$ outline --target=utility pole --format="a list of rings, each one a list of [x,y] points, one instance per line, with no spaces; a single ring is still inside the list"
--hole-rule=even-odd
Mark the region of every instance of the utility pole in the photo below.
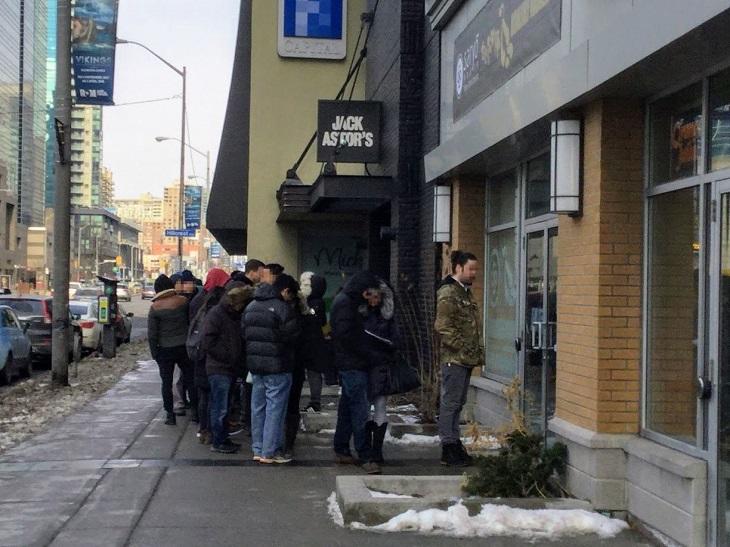
[[[185,179],[185,153],[186,121],[186,67],[182,67],[182,109],[181,132],[180,172],[179,207],[179,225],[180,229],[185,229],[184,216],[184,201]],[[178,237],[178,251],[179,271],[183,269],[183,237]]]
[[[68,386],[69,329],[71,329],[68,306],[68,292],[70,269],[70,167],[71,83],[71,0],[58,0],[57,6],[56,69],[56,87],[54,105],[54,122],[58,151],[58,160],[56,164],[53,261],[54,267],[53,298],[52,351],[52,382],[54,386]]]

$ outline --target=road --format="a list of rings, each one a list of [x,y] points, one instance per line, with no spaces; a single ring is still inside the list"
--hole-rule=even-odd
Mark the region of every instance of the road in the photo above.
[[[140,296],[137,295],[132,297],[132,301],[120,303],[124,310],[129,313],[134,313],[134,317],[132,319],[132,340],[137,340],[146,338],[147,334],[147,317],[151,302],[150,300],[142,300]]]

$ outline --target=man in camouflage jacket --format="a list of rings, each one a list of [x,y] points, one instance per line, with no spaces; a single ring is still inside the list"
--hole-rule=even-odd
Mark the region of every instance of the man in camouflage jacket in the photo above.
[[[460,440],[460,415],[467,398],[468,389],[472,368],[482,365],[484,357],[479,309],[473,298],[470,287],[476,277],[478,264],[475,255],[459,250],[452,252],[451,258],[453,274],[443,281],[437,292],[437,307],[435,329],[440,342],[441,384],[439,422],[438,426],[442,447],[442,465],[461,466],[468,465],[472,462]]]

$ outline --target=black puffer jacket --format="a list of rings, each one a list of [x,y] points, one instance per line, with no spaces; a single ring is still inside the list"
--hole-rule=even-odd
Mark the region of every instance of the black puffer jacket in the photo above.
[[[203,330],[203,349],[206,355],[206,370],[208,375],[220,374],[234,377],[240,374],[239,369],[243,361],[244,353],[243,341],[240,335],[240,324],[241,314],[246,302],[250,299],[250,294],[254,290],[245,291],[240,288],[224,295],[218,304],[207,313]]]
[[[379,287],[379,279],[369,272],[359,272],[350,279],[335,299],[332,308],[330,321],[334,345],[335,365],[339,370],[356,370],[367,371],[377,356],[375,343],[372,337],[365,334],[364,317],[358,309],[368,304],[361,295],[367,288]]]
[[[323,299],[327,286],[325,278],[306,271],[301,277],[302,294],[306,297],[309,312],[300,318],[301,332],[297,353],[297,357],[305,368],[324,373],[332,367],[332,358],[330,349],[324,337],[322,329],[327,322],[324,299]]]
[[[293,372],[295,344],[300,333],[298,321],[290,306],[280,298],[272,286],[263,282],[256,290],[253,302],[249,304],[244,313],[243,322],[246,350],[247,368],[253,374],[263,375]]]
[[[376,397],[387,394],[389,386],[389,365],[397,358],[397,349],[399,342],[399,336],[395,318],[395,305],[393,291],[384,281],[380,286],[382,298],[381,305],[376,308],[368,308],[362,312],[366,314],[364,322],[365,329],[369,332],[384,340],[391,341],[389,343],[375,339],[376,344],[373,350],[377,355],[369,372],[368,391],[368,396],[371,401]]]

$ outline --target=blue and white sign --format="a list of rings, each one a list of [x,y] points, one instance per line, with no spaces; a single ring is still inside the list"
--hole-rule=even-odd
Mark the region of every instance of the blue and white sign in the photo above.
[[[216,241],[215,241],[211,243],[210,248],[210,258],[220,258],[221,256],[222,247],[220,243]]]
[[[324,59],[344,59],[346,54],[347,0],[279,0],[279,29],[278,50],[279,56],[290,57]]]
[[[202,186],[186,185],[184,192],[184,212],[185,228],[195,230],[201,228],[202,194]]]
[[[77,105],[113,105],[114,69],[116,38],[116,28],[118,0],[77,0],[74,6],[72,21],[72,49],[73,81]]]
[[[190,238],[195,237],[196,229],[165,229],[165,237],[183,237]]]

